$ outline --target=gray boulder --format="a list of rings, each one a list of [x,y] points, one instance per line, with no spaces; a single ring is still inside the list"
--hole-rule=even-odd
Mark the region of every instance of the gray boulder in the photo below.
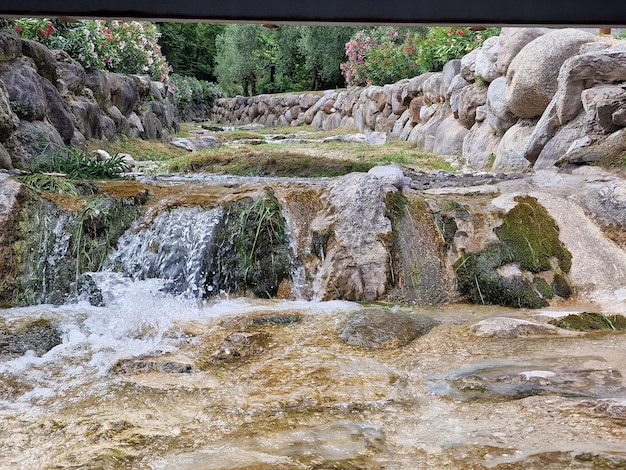
[[[564,125],[573,119],[583,108],[581,94],[591,81],[598,83],[610,83],[622,81],[626,81],[626,50],[605,50],[597,52],[592,52],[575,56],[565,61],[559,73],[556,110],[560,123]]]
[[[38,42],[30,40],[22,40],[22,51],[23,55],[31,58],[35,64],[38,74],[54,84],[57,82],[58,74],[57,62],[54,54],[45,46]]]
[[[535,169],[548,168],[553,168],[555,164],[567,151],[574,142],[589,135],[592,128],[592,123],[588,120],[586,115],[582,113],[575,119],[564,126],[558,128],[554,135],[546,144],[542,149],[533,165]],[[531,140],[535,137],[534,131]]]
[[[585,90],[580,94],[583,109],[589,120],[594,122],[597,127],[607,132],[613,132],[624,126],[620,125],[619,121],[615,123],[614,114],[626,109],[626,82],[620,86],[616,85],[600,85]]]
[[[81,100],[71,101],[70,106],[72,113],[75,117],[76,127],[86,140],[99,139],[102,137],[100,122],[101,111],[98,105],[85,99]]]
[[[440,103],[446,100],[442,93],[443,73],[434,73],[424,82],[422,86],[423,90],[423,94],[426,101],[430,103]]]
[[[471,83],[475,81],[476,76],[476,72],[475,65],[476,59],[479,53],[479,49],[475,49],[462,57],[461,60],[461,66],[460,75],[467,81]]]
[[[405,177],[401,168],[396,165],[391,164],[389,165],[379,165],[372,168],[367,173],[376,177],[381,183],[401,189],[410,183],[410,178]]]
[[[11,156],[13,165],[19,167],[28,168],[32,167],[33,159],[43,156],[48,156],[63,152],[65,148],[63,140],[55,128],[49,122],[43,121],[31,121],[22,120],[17,128],[11,135],[4,145]]]
[[[22,41],[17,32],[11,29],[2,29],[0,32],[0,62],[10,61],[18,57],[22,54]]]
[[[462,125],[451,113],[441,122],[437,128],[434,140],[432,151],[437,155],[456,156],[461,156],[463,149],[463,144],[465,136],[469,133],[469,130]]]
[[[138,82],[129,76],[118,74],[109,74],[108,79],[110,90],[110,98],[112,105],[116,106],[125,116],[129,116],[134,110],[140,98],[136,83]]]
[[[65,51],[54,51],[56,61],[58,70],[58,77],[64,84],[68,91],[74,94],[79,94],[85,86],[86,82],[86,72],[82,65],[69,56]]]
[[[506,103],[506,78],[500,77],[490,83],[487,93],[486,108],[487,114],[486,119],[490,126],[495,130],[498,135],[502,135],[512,126],[516,123],[518,119],[514,114],[510,112]]]
[[[531,28],[509,27],[503,27],[499,37],[499,48],[497,62],[497,67],[501,75],[506,75],[509,66],[516,55],[529,43],[535,39],[547,33],[553,31],[547,28]]]
[[[45,94],[42,84],[42,80],[33,67],[25,60],[20,58],[8,63],[0,63],[0,79],[4,84],[8,93],[12,109],[21,119],[25,119],[31,121],[43,119],[46,114],[47,107]]]
[[[443,74],[442,85],[442,90],[441,94],[448,99],[449,90],[454,79],[460,74],[461,66],[461,59],[453,59],[446,63],[443,67],[442,74]]]
[[[5,169],[9,170],[13,168],[11,157],[7,151],[1,143],[0,145],[0,169]],[[2,204],[0,201],[0,205]]]
[[[474,125],[464,139],[463,144],[463,157],[471,168],[477,170],[481,170],[488,167],[495,157],[495,151],[501,139],[486,121]]]
[[[395,349],[406,345],[417,338],[427,333],[438,324],[433,318],[422,316],[416,316],[380,309],[368,309],[358,313],[348,320],[339,333],[339,339],[350,345],[375,349]]]
[[[458,119],[461,124],[468,129],[472,127],[476,121],[476,108],[485,104],[487,99],[487,87],[473,84],[462,89],[459,95],[458,112]]]
[[[93,92],[94,97],[101,109],[107,109],[111,104],[111,90],[110,88],[107,74],[95,68],[87,68],[85,71],[85,86]]]
[[[529,43],[515,56],[508,69],[506,77],[507,83],[506,101],[510,111],[518,117],[531,118],[541,116],[557,90],[557,78],[561,67],[567,59],[577,54],[583,44],[593,42],[597,40],[594,35],[575,29],[564,29],[551,32],[541,36]]]
[[[41,82],[45,95],[47,107],[47,116],[52,125],[54,126],[65,143],[70,143],[74,133],[74,117],[67,105],[56,88],[47,79],[42,79]]]
[[[10,106],[8,93],[2,81],[0,81],[0,142],[4,142],[11,134],[19,122],[19,118],[13,113]]]
[[[460,94],[464,87],[465,88],[471,84],[463,78],[459,73],[452,80],[446,92],[446,97],[450,105],[452,111],[458,118],[459,102]]]
[[[530,166],[530,162],[524,158],[524,152],[527,143],[530,138],[533,128],[533,122],[524,121],[514,125],[506,131],[496,149],[494,162],[491,170],[494,172],[513,172],[522,170]]]
[[[475,58],[475,72],[476,76],[485,82],[489,83],[504,74],[499,69],[497,63],[499,52],[499,36],[494,36],[486,39]]]

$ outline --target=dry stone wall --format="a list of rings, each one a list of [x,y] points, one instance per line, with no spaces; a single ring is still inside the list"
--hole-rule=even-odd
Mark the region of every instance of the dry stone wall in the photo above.
[[[486,40],[482,47],[446,64],[441,72],[429,73],[383,86],[356,87],[319,93],[265,95],[218,99],[213,106],[212,120],[227,125],[259,124],[268,127],[310,125],[320,129],[355,128],[361,132],[385,132],[390,138],[412,142],[421,149],[443,155],[462,156],[470,168],[511,171],[590,162],[606,156],[614,156],[626,152],[626,141],[623,137],[626,125],[626,42],[576,29],[518,28],[503,28],[500,35]]]

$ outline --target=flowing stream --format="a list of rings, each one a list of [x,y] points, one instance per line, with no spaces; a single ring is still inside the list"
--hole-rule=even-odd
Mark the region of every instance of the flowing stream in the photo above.
[[[32,331],[0,356],[0,469],[386,469],[485,468],[520,469],[623,468],[626,464],[626,336],[619,333],[523,335],[509,338],[474,335],[470,327],[484,319],[515,318],[544,324],[553,317],[597,308],[575,300],[555,302],[547,308],[531,310],[457,303],[432,306],[380,305],[341,300],[327,300],[319,285],[329,285],[329,253],[320,250],[314,264],[297,239],[306,238],[294,221],[303,220],[306,204],[292,205],[287,218],[290,250],[293,254],[290,294],[279,300],[227,294],[203,295],[211,265],[208,259],[223,209],[207,202],[218,196],[201,193],[204,183],[192,182],[182,190],[179,181],[168,181],[177,191],[167,190],[161,205],[172,210],[150,209],[123,235],[101,272],[88,273],[90,290],[98,296],[80,295],[64,305],[46,304],[0,310],[0,324],[4,332]],[[437,325],[415,341],[373,349],[341,341],[339,332],[355,315],[382,309],[391,314],[432,317]],[[227,182],[231,192],[257,194],[260,189],[237,182]],[[49,350],[38,352],[36,345],[57,335]],[[183,191],[190,204],[171,203]],[[278,199],[287,200],[277,181],[273,181]],[[2,333],[0,347],[10,343],[10,334]],[[305,191],[312,187],[302,182],[289,182]]]

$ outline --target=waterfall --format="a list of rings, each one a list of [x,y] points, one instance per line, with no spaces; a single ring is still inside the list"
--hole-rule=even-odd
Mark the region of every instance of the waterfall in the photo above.
[[[213,238],[214,230],[222,217],[222,208],[205,209],[199,206],[180,206],[169,210],[162,210],[149,222],[144,221],[129,230],[120,238],[117,249],[109,258],[108,267],[122,272],[136,279],[160,278],[168,281],[167,287],[169,291],[176,294],[185,292],[196,297],[202,297],[207,271],[207,257]]]

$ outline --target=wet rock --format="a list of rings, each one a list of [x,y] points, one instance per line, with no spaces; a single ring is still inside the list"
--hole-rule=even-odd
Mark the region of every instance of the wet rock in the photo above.
[[[456,400],[463,401],[490,399],[519,399],[531,396],[551,394],[570,397],[598,398],[611,394],[619,394],[624,392],[621,373],[613,369],[602,370],[590,369],[580,369],[573,365],[568,367],[558,368],[548,364],[540,363],[523,365],[496,360],[496,365],[486,365],[482,363],[476,363],[449,373],[442,377],[434,377],[429,384],[430,390],[436,394],[448,396]]]
[[[28,351],[33,351],[37,356],[41,356],[56,346],[62,343],[61,332],[56,325],[46,319],[41,319],[15,329],[0,330],[0,357],[7,357],[11,358],[23,355]]]
[[[478,322],[470,327],[470,331],[477,336],[486,337],[509,338],[516,338],[521,336],[540,335],[552,335],[557,334],[558,329],[552,325],[542,324],[520,319],[503,317],[495,317]]]
[[[391,164],[389,165],[381,165],[371,168],[368,173],[378,178],[381,182],[395,187],[401,189],[410,183],[410,178],[405,177],[403,171],[396,165]]]
[[[261,354],[267,348],[270,337],[267,333],[258,332],[233,332],[226,337],[219,347],[207,361],[211,364],[215,364],[235,361],[244,359]]]
[[[585,413],[591,414],[596,417],[613,419],[621,423],[626,423],[626,400],[622,399],[601,399],[599,400],[585,400],[577,405],[578,408],[583,408]]]
[[[420,336],[425,334],[438,324],[435,319],[425,316],[411,316],[401,313],[380,309],[369,309],[348,320],[339,333],[339,339],[350,345],[376,349],[394,349],[404,346]]]
[[[117,375],[130,375],[143,374],[155,372],[166,373],[174,373],[178,374],[185,373],[192,373],[194,368],[191,364],[174,361],[161,360],[144,356],[139,358],[121,359],[111,368],[111,373]]]

